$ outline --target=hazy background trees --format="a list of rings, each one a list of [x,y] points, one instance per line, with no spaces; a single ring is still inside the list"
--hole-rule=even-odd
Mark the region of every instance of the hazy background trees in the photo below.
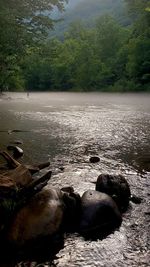
[[[61,16],[55,9],[51,16],[52,7],[57,6],[61,11],[65,1],[24,1],[4,1],[0,0],[0,7],[3,7],[0,12],[0,29],[2,33],[0,38],[0,89],[7,88],[10,90],[22,89],[31,90],[82,90],[86,91],[93,90],[129,91],[150,90],[150,0],[106,0],[83,0],[77,1],[76,5],[71,6],[72,2],[64,15],[64,20],[56,23],[63,26],[59,28],[56,25],[56,32],[48,30],[53,26],[53,18],[57,19]],[[86,13],[82,12],[82,7],[86,5],[86,10],[90,11],[90,16]],[[71,19],[74,20],[73,13],[75,18],[74,22],[70,23]],[[78,13],[79,19],[76,19]],[[77,10],[79,11],[76,15]]]

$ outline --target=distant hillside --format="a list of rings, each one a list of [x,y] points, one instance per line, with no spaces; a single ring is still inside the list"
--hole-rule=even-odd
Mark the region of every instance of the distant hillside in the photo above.
[[[68,3],[64,4],[65,10],[65,14],[69,11],[71,10],[82,1],[84,0],[69,0]],[[63,16],[61,12],[60,13],[56,7],[55,6],[51,15],[51,17],[55,19],[60,18],[64,16],[64,12],[63,11]]]
[[[62,37],[64,32],[67,31],[69,24],[73,22],[78,20],[82,20],[86,26],[92,26],[97,18],[102,15],[107,14],[109,14],[117,19],[122,25],[126,25],[130,24],[130,21],[128,16],[127,15],[124,0],[70,0],[68,5],[66,7],[66,11],[62,14],[59,13],[55,14],[55,18],[60,18],[63,20],[60,22],[56,23],[55,28],[55,29],[52,33],[52,35],[54,35]]]

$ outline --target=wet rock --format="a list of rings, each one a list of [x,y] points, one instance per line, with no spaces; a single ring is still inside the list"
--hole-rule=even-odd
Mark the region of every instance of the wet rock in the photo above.
[[[15,213],[9,226],[7,237],[9,242],[18,246],[18,248],[23,250],[27,246],[32,244],[33,248],[36,244],[37,247],[37,241],[43,239],[43,241],[46,239],[51,241],[51,238],[56,235],[65,231],[72,229],[78,217],[77,214],[79,211],[79,207],[81,206],[80,197],[77,193],[69,193],[63,192],[57,188],[50,188],[47,190],[43,190],[37,194],[30,200],[20,209]],[[46,249],[45,243],[41,242],[40,246],[44,247]]]
[[[107,194],[111,196],[114,199],[118,206],[120,210],[120,211],[124,212],[127,208],[128,207],[131,194],[129,185],[127,181],[122,175],[106,174],[102,174],[98,176],[96,184],[96,191],[102,192]]]
[[[64,171],[65,168],[62,166],[61,166],[58,168],[62,171]]]
[[[90,156],[90,160],[89,158],[90,163],[98,163],[100,160],[101,159],[97,156],[92,156],[91,158]]]
[[[130,199],[133,203],[138,204],[140,204],[142,202],[142,198],[138,197],[135,195],[131,195]]]
[[[44,236],[51,236],[56,233],[60,229],[63,219],[64,211],[64,207],[62,201],[61,203],[62,198],[62,194],[60,190],[54,189],[44,190],[39,193],[33,197],[31,201],[16,213],[16,215],[14,216],[8,232],[8,238],[11,242],[16,243],[20,247],[26,244],[27,241],[31,241],[36,238]]]
[[[103,238],[105,237],[118,227],[119,227],[122,221],[122,218],[118,208],[116,204],[112,198],[108,195],[104,193],[99,192],[92,190],[87,190],[83,195],[81,199],[81,220],[80,227],[79,231],[84,237],[92,239]]]
[[[68,186],[61,188],[61,191],[71,194],[72,193],[74,193],[74,188],[71,186]]]
[[[14,152],[13,153],[14,158],[18,158],[23,156],[23,151],[20,147],[11,145],[9,145],[8,144],[7,149]]]

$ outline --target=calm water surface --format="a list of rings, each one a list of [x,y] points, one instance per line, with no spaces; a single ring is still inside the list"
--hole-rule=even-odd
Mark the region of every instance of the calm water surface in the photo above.
[[[53,266],[64,267],[89,267],[104,266],[108,267],[135,266],[149,266],[149,260],[148,256],[149,244],[148,228],[150,211],[148,209],[149,202],[150,154],[150,95],[146,94],[118,94],[78,93],[30,93],[29,97],[23,93],[8,93],[6,97],[0,98],[0,148],[5,149],[8,144],[17,140],[22,140],[24,153],[23,162],[42,162],[50,159],[53,175],[50,184],[61,187],[67,185],[71,185],[81,194],[86,190],[95,186],[90,181],[95,181],[98,175],[103,172],[114,173],[122,173],[126,178],[130,184],[132,193],[140,196],[143,200],[141,205],[131,204],[129,210],[123,215],[123,222],[120,229],[103,240],[91,241],[86,241],[81,237],[75,234],[66,236],[64,248],[59,251],[57,257],[54,261]],[[98,155],[101,160],[97,165],[90,164],[88,160],[91,155]],[[24,132],[14,132],[8,135],[8,130],[21,130]],[[60,165],[64,167],[64,171],[59,170]]]

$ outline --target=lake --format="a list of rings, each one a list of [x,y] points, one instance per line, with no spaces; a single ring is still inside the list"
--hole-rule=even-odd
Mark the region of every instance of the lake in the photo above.
[[[94,188],[92,181],[95,181],[100,173],[121,173],[125,176],[129,183],[131,188],[131,192],[142,198],[142,203],[138,205],[131,203],[129,209],[123,216],[123,222],[119,230],[108,236],[106,239],[94,241],[86,241],[81,237],[76,234],[66,235],[64,248],[60,250],[52,266],[67,267],[97,267],[104,266],[108,267],[135,266],[149,266],[148,257],[148,225],[150,212],[148,211],[150,178],[150,94],[122,94],[100,93],[30,93],[28,97],[26,93],[8,93],[0,99],[0,148],[5,150],[7,145],[17,140],[24,142],[21,146],[25,152],[21,162],[34,163],[50,160],[53,173],[50,184],[60,187],[70,185],[81,194],[86,190]],[[89,163],[89,159],[91,155],[96,155],[100,157],[100,162],[96,164]],[[19,130],[19,132],[10,132],[13,130]],[[63,167],[63,172],[58,168]]]

